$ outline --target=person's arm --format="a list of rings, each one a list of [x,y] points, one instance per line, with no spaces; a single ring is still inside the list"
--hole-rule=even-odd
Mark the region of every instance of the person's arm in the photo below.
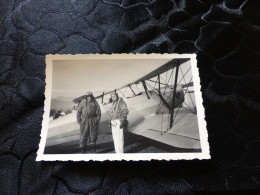
[[[96,110],[97,120],[100,121],[101,117],[101,112],[100,105],[96,102],[97,109]]]
[[[121,103],[121,110],[120,108],[121,111],[120,122],[125,122],[127,118],[128,113],[129,115],[129,109],[128,111],[127,105],[123,100]]]
[[[78,124],[80,124],[82,119],[81,120],[82,110],[82,104],[80,103],[77,110],[77,120]]]
[[[106,113],[108,113],[108,125],[111,129],[111,124],[112,116],[111,107],[110,110]]]
[[[121,110],[120,123],[120,129],[123,128],[127,128],[128,124],[127,120],[127,116],[129,112],[129,111],[125,102],[123,100],[120,110]]]

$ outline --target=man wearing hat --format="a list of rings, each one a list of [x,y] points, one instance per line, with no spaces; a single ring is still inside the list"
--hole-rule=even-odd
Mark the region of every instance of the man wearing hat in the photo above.
[[[95,99],[92,92],[87,92],[85,96],[85,99],[82,100],[79,105],[77,111],[77,120],[80,125],[80,146],[82,150],[82,154],[86,152],[88,140],[91,149],[91,153],[96,151],[96,145],[98,130],[101,114],[100,107],[98,103]]]
[[[109,123],[111,126],[113,139],[114,141],[115,152],[118,153],[123,153],[124,151],[124,134],[123,130],[126,128],[127,128],[128,123],[127,120],[127,116],[129,112],[126,102],[121,98],[120,98],[116,92],[112,92],[114,93],[111,93],[112,105],[110,109],[109,115],[110,123]]]

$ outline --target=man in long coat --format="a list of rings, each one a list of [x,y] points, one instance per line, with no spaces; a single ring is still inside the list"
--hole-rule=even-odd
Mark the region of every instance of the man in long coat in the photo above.
[[[101,116],[100,106],[93,96],[92,92],[87,92],[85,98],[80,103],[77,110],[77,120],[80,125],[80,146],[83,154],[84,153],[86,152],[87,148],[88,141],[89,141],[89,145],[91,150],[91,152],[96,152],[96,145],[98,130],[100,120]]]

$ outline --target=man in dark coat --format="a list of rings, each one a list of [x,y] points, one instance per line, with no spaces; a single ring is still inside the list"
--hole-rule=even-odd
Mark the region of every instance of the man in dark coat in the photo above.
[[[127,120],[127,116],[129,112],[126,102],[121,98],[120,98],[116,92],[114,92],[111,94],[112,104],[109,114],[110,123],[112,131],[112,136],[113,136],[115,151],[117,153],[123,153],[124,151],[124,129],[127,128],[128,123]]]
[[[93,92],[87,92],[86,95],[85,99],[82,100],[79,105],[77,111],[77,120],[80,125],[80,146],[82,150],[82,154],[86,152],[88,140],[92,152],[96,152],[96,145],[98,130],[101,114],[100,107],[98,103],[95,99],[92,93]]]

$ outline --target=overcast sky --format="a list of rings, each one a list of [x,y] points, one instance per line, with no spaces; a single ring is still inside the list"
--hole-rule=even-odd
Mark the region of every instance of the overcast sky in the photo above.
[[[53,66],[52,96],[53,99],[59,96],[70,97],[76,98],[84,94],[88,91],[92,91],[93,92],[114,89],[130,83],[140,78],[169,61],[169,59],[115,59],[106,60],[100,59],[93,59],[89,60],[60,60],[54,61]]]

